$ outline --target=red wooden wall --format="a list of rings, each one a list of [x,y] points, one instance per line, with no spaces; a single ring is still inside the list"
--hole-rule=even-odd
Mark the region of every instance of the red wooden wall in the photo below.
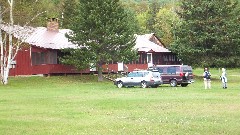
[[[90,69],[88,69],[84,71],[79,71],[75,68],[72,66],[65,65],[59,64],[50,64],[32,65],[31,62],[31,52],[29,51],[36,52],[56,51],[58,50],[50,50],[42,48],[32,47],[31,49],[29,48],[23,49],[19,51],[15,59],[16,61],[16,66],[10,70],[10,76],[27,75],[47,74],[63,74],[85,73],[90,73]],[[128,68],[128,70],[126,71],[130,72],[137,69],[147,69],[148,65],[149,64],[126,64]],[[109,72],[118,72],[118,64],[110,64],[108,65],[104,65],[103,68],[104,70],[102,71],[106,73]],[[166,63],[169,64],[177,64],[173,62],[169,62],[171,63]]]
[[[19,50],[18,53],[15,58],[16,63],[15,68],[10,69],[10,76],[21,75],[31,75],[32,70],[31,65],[30,53],[30,49],[21,49],[23,50]]]
[[[89,69],[82,71],[78,71],[75,67],[66,65],[58,64],[50,64],[32,65],[31,62],[31,54],[30,50],[36,52],[43,52],[48,50],[46,49],[32,47],[32,49],[28,48],[20,50],[15,58],[16,62],[15,68],[10,69],[10,76],[29,75],[48,74],[61,74],[70,73],[68,74],[75,73],[90,73],[90,71]]]

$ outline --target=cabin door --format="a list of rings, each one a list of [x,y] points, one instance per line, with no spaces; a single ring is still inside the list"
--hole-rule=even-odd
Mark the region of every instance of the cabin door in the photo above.
[[[123,62],[118,62],[118,71],[124,71],[124,69]]]
[[[147,57],[148,67],[149,67],[153,66],[152,53],[147,53]]]

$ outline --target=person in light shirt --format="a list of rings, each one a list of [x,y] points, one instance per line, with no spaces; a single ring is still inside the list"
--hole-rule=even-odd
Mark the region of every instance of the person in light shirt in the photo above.
[[[222,85],[223,89],[227,89],[227,78],[226,69],[224,68],[222,68],[222,73],[220,77],[221,81],[222,81]]]

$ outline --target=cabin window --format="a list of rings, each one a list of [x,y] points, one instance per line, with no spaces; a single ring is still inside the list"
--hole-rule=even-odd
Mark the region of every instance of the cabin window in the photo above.
[[[140,64],[147,64],[147,54],[142,54],[142,58],[140,62]]]
[[[49,60],[49,64],[57,64],[57,58],[58,60],[57,56],[57,52],[50,52],[49,55],[50,55]]]
[[[32,65],[36,65],[49,64],[57,64],[57,52],[53,51],[50,51],[46,52],[32,52],[31,56],[32,58]]]
[[[45,56],[46,58],[46,53],[45,52],[41,52],[40,55],[40,64],[48,64],[46,63],[46,59]]]
[[[153,57],[153,64],[158,65],[159,65],[163,62],[162,61],[161,59],[162,59],[161,55],[157,54],[154,54]]]
[[[164,57],[164,61],[168,61],[168,56],[165,55]]]

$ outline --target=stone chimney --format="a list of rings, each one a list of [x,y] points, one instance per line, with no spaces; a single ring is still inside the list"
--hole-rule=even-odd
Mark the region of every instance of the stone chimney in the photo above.
[[[58,32],[59,30],[59,26],[58,19],[56,18],[49,18],[47,24],[47,31]]]

